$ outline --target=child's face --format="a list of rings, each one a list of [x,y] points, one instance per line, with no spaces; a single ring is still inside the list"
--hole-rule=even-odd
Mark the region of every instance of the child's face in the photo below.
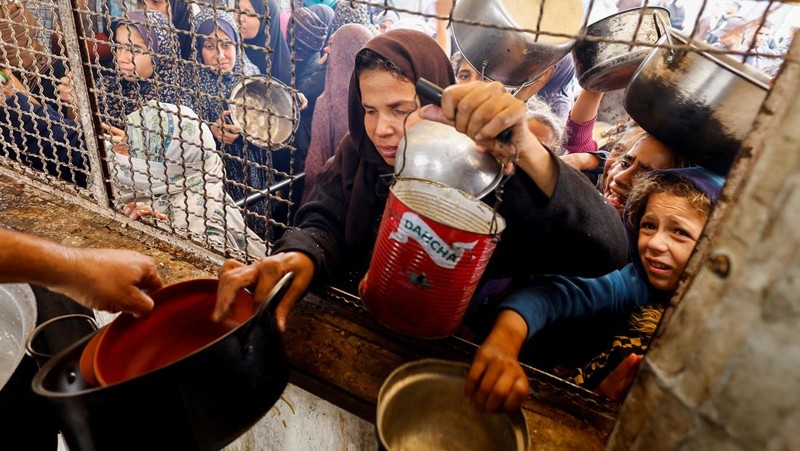
[[[686,198],[667,193],[656,193],[649,197],[644,214],[639,224],[638,249],[643,267],[650,283],[654,288],[667,291],[674,291],[705,224],[706,217],[690,205]]]
[[[604,195],[611,204],[622,214],[633,186],[634,181],[637,176],[654,169],[664,169],[674,167],[675,163],[671,150],[659,141],[650,136],[644,136],[635,143],[632,148],[616,159],[611,163],[604,181]]]
[[[131,26],[119,26],[115,34],[115,39],[118,45],[115,50],[118,69],[123,79],[130,81],[134,81],[138,78],[146,79],[152,77],[154,70],[153,60],[148,52],[148,48],[142,36],[136,28]]]
[[[222,74],[226,74],[232,71],[235,65],[236,59],[236,46],[229,36],[221,29],[217,28],[212,36],[205,38],[202,49],[202,56],[203,60],[206,65],[216,69]]]

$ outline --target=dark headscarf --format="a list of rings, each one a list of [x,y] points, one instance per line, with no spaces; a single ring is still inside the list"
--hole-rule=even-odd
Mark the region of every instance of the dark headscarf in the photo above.
[[[183,59],[190,60],[191,54],[192,38],[190,33],[191,29],[191,12],[189,4],[186,0],[170,0],[170,12],[173,24],[177,32],[177,37],[179,44],[180,54]]]
[[[250,61],[256,66],[262,75],[270,75],[289,85],[291,81],[291,55],[289,47],[281,31],[279,18],[281,13],[280,8],[276,0],[266,0],[268,8],[265,8],[265,0],[250,0],[257,15],[265,17],[260,20],[259,28],[255,37],[242,41],[249,46],[256,46],[260,48],[245,47],[245,52]],[[268,52],[271,52],[271,64],[268,69],[266,59]]]
[[[366,245],[364,237],[371,235],[374,219],[380,217],[388,192],[388,178],[380,176],[393,174],[393,168],[385,162],[367,135],[364,123],[365,112],[361,100],[359,82],[354,70],[350,83],[348,101],[349,135],[343,139],[334,159],[332,170],[341,175],[345,199],[350,199],[347,208],[345,238],[346,248],[358,248]],[[429,35],[413,30],[399,29],[389,31],[370,40],[361,51],[370,49],[396,65],[412,83],[422,76],[443,88],[456,82],[448,58],[436,42]],[[430,103],[422,99],[422,105]]]
[[[309,8],[303,7],[295,9],[291,16],[294,21],[294,26],[292,30],[296,41],[296,59],[302,61],[307,61],[318,58],[319,51],[324,47],[328,34],[328,26]]]

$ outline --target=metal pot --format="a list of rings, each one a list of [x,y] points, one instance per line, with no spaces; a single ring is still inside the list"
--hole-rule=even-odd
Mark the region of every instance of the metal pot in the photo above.
[[[657,44],[667,46],[654,48],[636,72],[626,90],[624,102],[626,111],[641,127],[682,156],[715,172],[726,175],[752,125],[769,90],[769,77],[757,70],[727,56],[707,52],[711,47],[695,41],[691,41],[691,50],[671,48],[672,44],[688,45],[690,39],[672,30],[660,38]]]
[[[512,413],[489,414],[476,412],[463,391],[470,365],[465,363],[434,359],[425,359],[408,363],[397,368],[386,378],[379,392],[376,424],[381,445],[388,450],[446,451],[451,450],[526,450],[530,448],[527,426],[521,408]]]
[[[501,163],[488,152],[478,152],[476,143],[470,138],[449,125],[434,121],[422,120],[408,131],[399,143],[395,167],[396,177],[415,178],[433,181],[458,189],[479,199],[494,190],[503,178],[503,169]]]
[[[49,399],[54,406],[61,431],[69,448],[84,450],[130,450],[151,449],[214,450],[224,447],[252,427],[277,401],[287,385],[290,369],[281,338],[268,307],[277,303],[287,290],[293,276],[290,272],[276,286],[254,316],[215,341],[172,363],[128,380],[103,387],[90,387],[79,369],[81,356],[91,336],[87,337],[56,355],[42,367],[33,380],[34,392]],[[202,280],[205,289],[216,293],[216,280]]]
[[[581,0],[563,0],[558,2],[542,0],[521,1],[517,0],[457,0],[452,11],[452,30],[457,45],[467,62],[480,74],[489,79],[499,81],[508,86],[523,86],[531,83],[549,67],[561,60],[572,48],[576,40],[573,36],[578,34],[583,26],[584,10]],[[563,34],[569,36],[552,36],[538,32]],[[527,32],[522,29],[536,32]]]
[[[653,48],[645,45],[634,45],[582,39],[578,41],[573,49],[576,73],[579,84],[586,89],[598,92],[610,91],[625,88],[635,72]],[[586,36],[601,37],[609,40],[624,41],[635,43],[654,44],[668,30],[670,22],[670,14],[667,9],[659,7],[646,7],[623,11],[604,18],[588,26],[586,32]]]
[[[25,284],[1,284],[0,289],[0,390],[5,385],[20,363],[25,353],[25,339],[35,327],[37,315],[36,299],[30,286]]]
[[[232,88],[229,102],[231,113],[230,117],[234,125],[241,127],[247,140],[258,146],[267,148],[283,146],[296,132],[299,121],[299,107],[297,103],[295,93],[288,87],[277,80],[264,77],[245,78]]]

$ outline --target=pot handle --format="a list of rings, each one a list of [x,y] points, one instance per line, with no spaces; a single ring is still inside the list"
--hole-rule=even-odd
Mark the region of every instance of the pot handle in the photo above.
[[[50,359],[52,355],[38,351],[33,348],[33,342],[38,335],[45,329],[51,327],[54,323],[69,319],[85,319],[96,331],[99,327],[95,319],[90,316],[82,314],[69,314],[50,319],[36,327],[29,335],[26,340],[25,346],[26,354],[31,357],[39,359]]]
[[[274,308],[281,299],[283,298],[294,279],[294,272],[289,271],[279,280],[267,295],[265,300],[261,302],[256,311],[253,319],[243,332],[242,336],[247,338],[248,340],[256,323],[260,322],[265,311],[269,309],[271,313],[274,312]]]
[[[675,51],[673,47],[674,45],[672,38],[670,34],[670,26],[664,23],[663,18],[659,15],[657,11],[654,11],[653,14],[655,25],[656,32],[660,41],[663,35],[667,42],[669,55],[667,58],[667,63],[672,63],[675,58]]]

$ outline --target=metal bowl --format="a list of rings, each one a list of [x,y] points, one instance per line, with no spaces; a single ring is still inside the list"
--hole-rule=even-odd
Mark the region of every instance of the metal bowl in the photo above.
[[[276,80],[263,77],[245,79],[236,84],[232,90],[229,103],[233,123],[242,128],[245,138],[252,143],[261,147],[274,147],[284,145],[294,134],[297,128],[299,120],[299,110],[294,93],[291,89]]]
[[[521,409],[511,413],[490,414],[477,412],[464,394],[464,387],[469,365],[465,363],[433,359],[426,359],[407,363],[394,370],[384,382],[379,392],[376,424],[381,445],[388,450],[444,451],[451,450],[529,450],[529,434]]]
[[[395,165],[395,173],[397,177],[417,178],[441,183],[458,189],[479,199],[495,189],[503,177],[502,164],[491,155],[477,150],[477,144],[467,136],[457,131],[454,127],[435,121],[423,120],[407,131],[405,137],[399,142]]]
[[[562,0],[557,2],[540,0],[521,1],[517,0],[458,0],[453,7],[451,26],[455,42],[469,64],[488,79],[499,81],[508,86],[517,87],[530,84],[550,67],[562,59],[572,48],[577,40],[568,35],[578,35],[583,25],[585,12],[581,0]]]
[[[29,285],[25,284],[1,284],[0,289],[0,390],[10,378],[25,354],[25,340],[29,333],[34,329],[37,317],[36,299]]]
[[[643,129],[684,157],[719,174],[726,175],[736,157],[743,142],[750,130],[770,89],[769,77],[754,68],[726,55],[713,53],[713,48],[676,32],[672,31],[659,38],[658,47],[652,50],[634,75],[625,92],[624,105],[627,112]]]
[[[579,83],[583,88],[594,91],[611,91],[625,88],[640,65],[653,47],[645,45],[633,45],[583,39],[578,41],[572,51],[574,56],[575,68]],[[670,14],[667,9],[660,7],[643,7],[624,11],[604,18],[588,26],[586,32],[586,36],[601,37],[611,40],[624,41],[646,44],[655,44],[661,35],[668,31]]]

